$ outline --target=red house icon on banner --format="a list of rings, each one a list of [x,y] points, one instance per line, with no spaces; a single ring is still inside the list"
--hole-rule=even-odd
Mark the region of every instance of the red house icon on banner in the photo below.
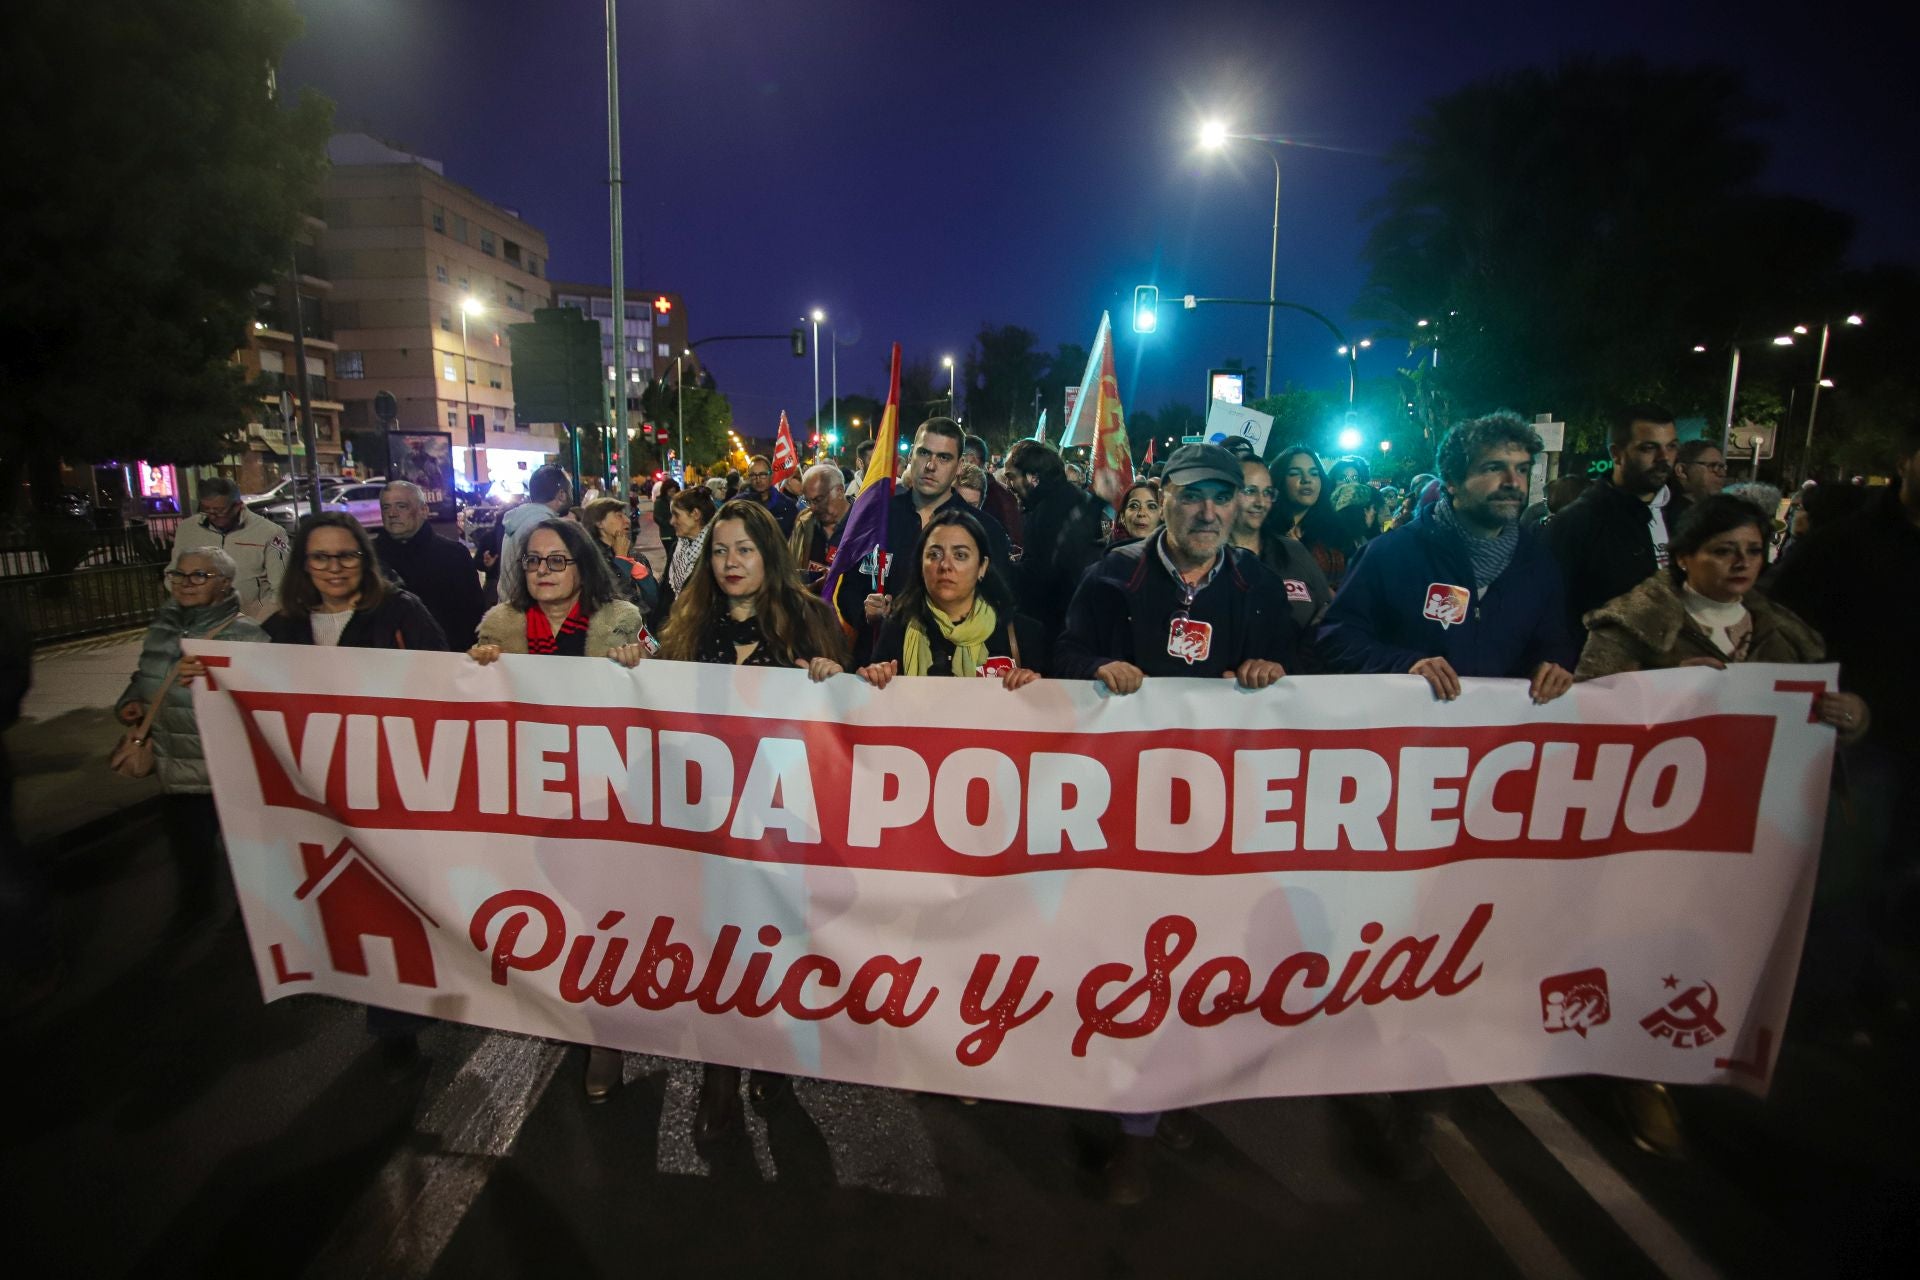
[[[369,972],[363,939],[386,938],[392,943],[399,982],[424,987],[436,987],[432,950],[424,926],[438,924],[348,840],[342,840],[329,854],[320,843],[301,843],[300,851],[305,877],[295,894],[297,901],[312,898],[318,909],[331,965],[337,972],[366,976]]]

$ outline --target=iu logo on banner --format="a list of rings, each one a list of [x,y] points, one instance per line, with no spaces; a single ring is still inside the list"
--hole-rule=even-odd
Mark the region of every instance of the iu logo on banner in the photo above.
[[[1572,1031],[1585,1040],[1590,1028],[1606,1023],[1611,1018],[1606,971],[1598,967],[1561,974],[1544,980],[1540,983],[1543,1027],[1548,1034]]]

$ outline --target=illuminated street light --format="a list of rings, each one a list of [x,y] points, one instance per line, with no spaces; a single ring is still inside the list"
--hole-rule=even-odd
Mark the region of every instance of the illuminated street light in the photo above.
[[[1349,347],[1345,345],[1342,345],[1336,348],[1336,354],[1344,357],[1349,354]]]
[[[1391,441],[1384,440],[1380,442],[1379,449],[1383,454],[1391,452],[1392,446]]]
[[[942,356],[942,365],[950,372],[949,405],[949,417],[957,417],[957,403],[955,398],[957,386],[957,370],[954,359],[951,355]]]
[[[1822,388],[1833,389],[1835,385],[1834,381],[1829,378],[1823,378],[1818,380],[1816,385]]]
[[[1362,442],[1362,434],[1357,428],[1347,427],[1340,432],[1337,438],[1339,447],[1343,450],[1350,451],[1358,448]]]
[[[1430,321],[1423,318],[1416,321],[1416,327],[1424,328],[1430,326]]]
[[[1692,349],[1694,353],[1704,353],[1709,349],[1703,344],[1695,344]]]
[[[1851,326],[1859,326],[1864,323],[1863,318],[1858,314],[1849,314],[1845,319],[1845,323]]]
[[[482,314],[485,309],[484,304],[471,295],[467,295],[462,302],[462,309],[466,314],[476,316]]]
[[[1807,335],[1809,331],[1807,325],[1795,325],[1792,331],[1794,334],[1803,336]]]
[[[1372,342],[1370,338],[1362,338],[1357,344],[1360,349],[1368,349],[1372,346]]]
[[[1780,346],[1790,346],[1794,345],[1794,337],[1791,335],[1783,335],[1776,337],[1773,341],[1773,345]]]
[[[1281,172],[1278,147],[1270,140],[1256,139],[1266,146],[1274,171],[1274,189],[1267,316],[1268,320],[1263,389],[1270,395],[1272,389],[1274,329],[1276,314],[1277,257],[1281,179]],[[1211,119],[1200,126],[1199,139],[1202,150],[1217,152],[1223,150],[1229,136],[1225,123]]]

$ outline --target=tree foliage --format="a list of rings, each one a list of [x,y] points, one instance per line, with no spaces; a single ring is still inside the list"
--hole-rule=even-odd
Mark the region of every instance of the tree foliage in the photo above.
[[[1429,388],[1442,421],[1499,407],[1554,412],[1590,441],[1612,406],[1636,399],[1664,399],[1683,414],[1710,406],[1722,369],[1693,357],[1691,347],[1765,338],[1824,301],[1852,232],[1847,217],[1818,203],[1758,188],[1766,150],[1747,130],[1759,113],[1737,73],[1719,68],[1655,68],[1635,59],[1571,62],[1551,71],[1528,70],[1485,80],[1432,102],[1391,156],[1395,174],[1365,248],[1371,279],[1361,311],[1442,358]]]
[[[10,81],[1,136],[11,193],[0,207],[0,347],[8,352],[0,383],[9,410],[0,445],[9,467],[136,457],[186,463],[208,463],[227,451],[223,442],[246,418],[242,374],[230,359],[247,337],[255,287],[286,272],[301,211],[313,205],[323,173],[331,107],[311,94],[291,109],[273,97],[273,68],[301,27],[290,0],[152,0],[123,4],[23,0],[9,9]]]
[[[1049,356],[1037,348],[1037,337],[1032,331],[1018,325],[982,326],[964,360],[962,375],[965,391],[963,402],[968,430],[984,438],[995,451],[1003,451],[1011,440],[1031,434],[1034,426],[1036,393],[1051,364]]]
[[[682,391],[665,379],[654,379],[643,390],[640,399],[643,421],[669,428],[669,450],[679,451],[684,416],[685,460],[703,466],[712,461],[726,457],[731,447],[728,434],[735,423],[729,399],[719,391],[690,383]],[[664,465],[664,450],[637,437],[632,452],[634,470],[638,472]]]

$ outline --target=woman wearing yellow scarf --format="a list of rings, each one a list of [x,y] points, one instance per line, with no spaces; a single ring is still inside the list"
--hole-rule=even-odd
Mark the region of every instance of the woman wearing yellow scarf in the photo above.
[[[1037,679],[1045,661],[1045,640],[1033,619],[1015,615],[1013,598],[985,556],[986,532],[977,517],[963,510],[944,510],[923,531],[913,554],[921,569],[897,599],[877,641],[872,663],[858,670],[861,677],[882,689],[896,676],[981,676],[999,679],[1007,689],[1017,689]]]

